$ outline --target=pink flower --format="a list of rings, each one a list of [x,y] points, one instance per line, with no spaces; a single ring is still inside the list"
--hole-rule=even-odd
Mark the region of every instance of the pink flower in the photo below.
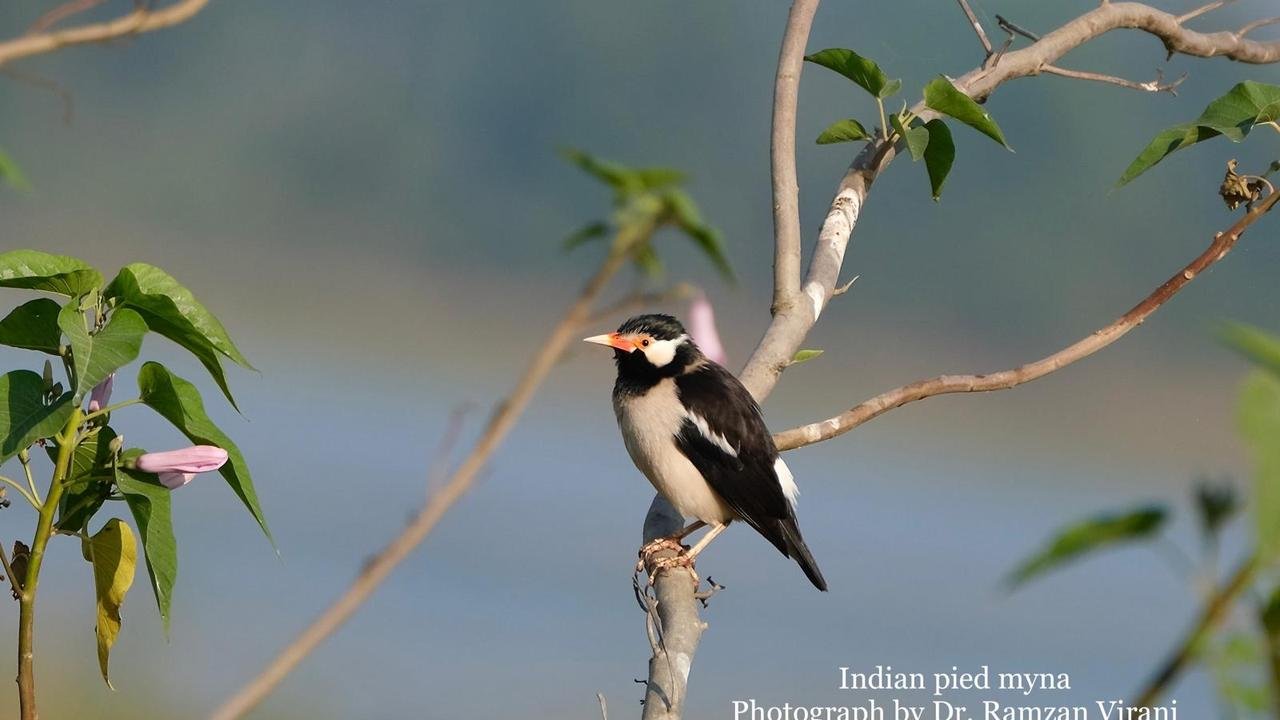
[[[722,365],[726,362],[727,358],[716,328],[714,313],[712,305],[703,293],[699,292],[691,304],[689,311],[689,327],[691,336],[706,357],[717,363]]]
[[[181,487],[193,480],[196,474],[217,470],[228,460],[228,454],[224,449],[212,446],[199,445],[177,450],[153,453],[146,453],[138,457],[134,465],[139,470],[158,474],[160,483],[171,490]]]
[[[115,373],[111,373],[100,383],[92,390],[88,408],[89,412],[95,412],[108,405],[112,392],[114,381]]]

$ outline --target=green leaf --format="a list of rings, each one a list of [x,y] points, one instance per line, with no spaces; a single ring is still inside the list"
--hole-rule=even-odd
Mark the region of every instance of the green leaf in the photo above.
[[[794,356],[791,361],[792,365],[803,363],[813,359],[823,354],[825,350],[819,349],[800,349]]]
[[[1233,486],[1229,482],[1215,483],[1203,478],[1195,486],[1194,497],[1202,534],[1207,539],[1214,538],[1229,519],[1238,511],[1240,503]]]
[[[855,119],[850,118],[838,121],[829,126],[821,132],[816,141],[817,144],[832,144],[870,139],[870,136],[862,125]]]
[[[919,161],[925,154],[930,137],[929,131],[922,125],[911,127],[904,126],[900,117],[896,115],[890,115],[890,122],[893,128],[905,141],[913,161]]]
[[[648,167],[635,169],[634,174],[642,187],[646,189],[655,190],[682,183],[686,178],[686,174],[673,168],[661,167]]]
[[[935,201],[939,199],[942,188],[949,174],[955,159],[955,148],[952,136],[949,128],[943,120],[936,118],[926,122],[924,126],[929,136],[929,141],[924,153],[924,159],[931,186],[932,197]]]
[[[124,267],[103,293],[106,298],[117,298],[118,303],[136,310],[146,322],[149,328],[177,343],[197,357],[209,372],[232,405],[236,404],[227,384],[219,356],[220,354],[247,368],[253,368],[232,342],[221,322],[172,277],[159,268],[142,263],[135,263]]]
[[[112,468],[113,454],[109,445],[118,435],[109,427],[104,426],[96,433],[85,438],[75,449],[64,492],[59,504],[58,518],[55,524],[58,530],[75,533],[85,530],[92,517],[102,506],[110,494],[114,472]],[[51,443],[45,448],[52,462],[56,462],[57,448]]]
[[[97,620],[96,627],[98,659],[103,679],[112,690],[108,669],[110,651],[118,636],[121,624],[120,609],[133,582],[136,566],[136,541],[129,526],[117,518],[112,518],[84,546],[93,566],[97,607]]]
[[[86,318],[78,308],[79,302],[74,298],[61,309],[58,319],[58,324],[66,335],[71,346],[76,379],[73,402],[77,403],[98,384],[118,369],[136,359],[148,328],[141,316],[129,308],[121,307],[112,312],[107,324],[95,334],[90,334],[86,327]]]
[[[229,459],[219,471],[256,520],[269,540],[274,543],[261,509],[247,464],[237,446],[207,416],[199,393],[195,386],[156,362],[146,362],[137,376],[142,402],[154,409],[171,423],[194,443],[219,447],[227,451]]]
[[[890,96],[900,89],[902,83],[898,80],[890,81],[877,63],[850,50],[839,48],[832,48],[823,50],[805,57],[806,61],[825,67],[842,75],[861,87],[873,96],[880,99]]]
[[[1225,94],[1210,103],[1197,120],[1162,130],[1126,169],[1116,185],[1123,186],[1155,165],[1174,152],[1221,135],[1234,142],[1241,142],[1257,124],[1280,120],[1280,86],[1247,81],[1238,84]]]
[[[154,474],[121,468],[116,471],[115,478],[117,486],[123,495],[139,529],[151,584],[166,635],[169,631],[171,601],[177,573],[177,552],[171,517],[171,491],[159,484]],[[130,450],[124,457],[136,458],[142,451]]]
[[[60,432],[73,411],[72,392],[67,392],[50,405],[45,404],[45,383],[40,374],[27,370],[17,370],[0,376],[0,463],[6,461],[38,440],[54,436]]]
[[[719,232],[704,222],[696,204],[683,190],[671,189],[664,194],[666,205],[675,223],[711,261],[716,268],[727,281],[732,282],[736,279],[727,259]]]
[[[587,243],[604,237],[608,234],[609,230],[608,224],[603,222],[595,222],[583,226],[567,237],[563,243],[563,249],[567,252]]]
[[[90,265],[76,258],[57,255],[27,249],[10,251],[0,254],[0,287],[8,287],[40,290],[68,296],[77,296],[101,286],[103,279],[100,273]]]
[[[1260,615],[1263,627],[1265,629],[1273,644],[1280,641],[1280,587],[1276,587],[1272,592]]]
[[[925,104],[932,109],[961,121],[1010,149],[999,127],[991,116],[974,100],[959,90],[944,76],[939,76],[926,85],[924,92]]]
[[[1016,587],[1031,579],[1094,551],[1119,544],[1148,538],[1159,530],[1166,518],[1166,509],[1156,506],[1149,506],[1125,513],[1103,515],[1068,526],[1059,532],[1038,552],[1023,562],[1009,577],[1010,586]]]
[[[1229,323],[1220,331],[1220,336],[1224,343],[1258,366],[1280,378],[1280,337],[1268,333],[1256,327],[1241,323]]]
[[[1265,562],[1275,558],[1280,550],[1280,441],[1280,379],[1263,371],[1254,371],[1246,381],[1239,401],[1238,416],[1241,432],[1253,455],[1254,465],[1253,509],[1256,532],[1256,546],[1260,559]]]
[[[40,298],[25,303],[11,311],[0,323],[0,344],[18,348],[34,350],[57,356],[61,342],[61,334],[58,324],[58,316],[60,308],[57,302],[47,298]]]
[[[9,154],[0,148],[0,177],[14,189],[22,191],[26,191],[30,190],[30,185],[20,167],[12,158]]]
[[[572,148],[565,148],[560,152],[568,161],[615,190],[619,199],[632,194],[664,188],[684,182],[685,174],[673,168],[661,167],[633,168],[617,163],[600,159],[580,150]]]

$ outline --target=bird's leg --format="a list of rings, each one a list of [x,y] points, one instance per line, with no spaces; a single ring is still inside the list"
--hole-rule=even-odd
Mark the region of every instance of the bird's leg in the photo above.
[[[686,568],[694,578],[695,589],[699,583],[698,575],[693,566],[698,555],[710,542],[727,528],[729,523],[715,523],[711,529],[687,552],[682,552],[673,557],[654,558],[648,562],[653,567],[650,576],[650,584],[652,584],[658,571],[665,568],[682,567]],[[695,529],[686,528],[685,533],[691,532]]]
[[[729,522],[718,523],[694,545],[692,549],[685,554],[691,566],[699,553],[706,548],[706,546],[728,527]]]
[[[698,520],[674,534],[657,538],[647,543],[640,549],[639,554],[642,562],[647,560],[654,554],[663,550],[671,550],[680,555],[686,550],[680,541],[690,534],[705,526],[705,522]]]

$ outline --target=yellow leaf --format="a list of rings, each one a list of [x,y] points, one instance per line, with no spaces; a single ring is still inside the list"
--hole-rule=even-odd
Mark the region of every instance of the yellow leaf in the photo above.
[[[108,674],[109,653],[117,638],[121,624],[120,610],[126,594],[133,582],[136,567],[137,553],[136,541],[130,526],[116,518],[112,518],[84,547],[93,565],[97,603],[97,623],[96,627],[98,658],[102,675],[108,686],[113,689]]]

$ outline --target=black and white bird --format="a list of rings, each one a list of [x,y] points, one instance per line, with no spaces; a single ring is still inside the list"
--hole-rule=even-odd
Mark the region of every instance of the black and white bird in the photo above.
[[[635,465],[681,514],[697,521],[663,541],[676,543],[705,525],[711,528],[681,559],[690,565],[695,557],[734,520],[741,520],[754,528],[786,556],[795,560],[816,588],[825,591],[828,587],[798,528],[794,505],[799,492],[791,473],[779,455],[757,403],[734,375],[704,356],[680,323],[669,315],[651,314],[629,318],[614,332],[591,337],[584,340],[613,348],[618,372],[613,394],[613,403],[624,443]]]

